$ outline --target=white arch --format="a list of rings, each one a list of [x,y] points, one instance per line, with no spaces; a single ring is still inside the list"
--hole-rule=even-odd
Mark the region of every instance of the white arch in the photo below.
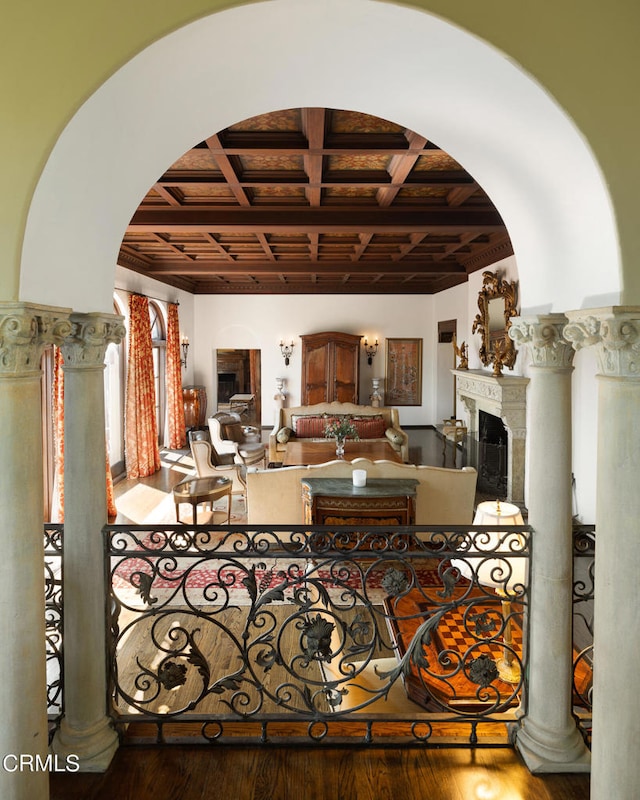
[[[619,301],[620,265],[615,223],[606,187],[594,157],[570,119],[534,81],[498,51],[468,33],[428,13],[375,0],[273,0],[223,11],[188,25],[149,46],[108,79],[78,111],[56,143],[36,189],[28,217],[22,259],[20,299],[85,310],[110,310],[117,252],[127,224],[146,191],[167,166],[198,141],[231,124],[257,114],[287,107],[322,106],[364,111],[394,121],[423,134],[451,153],[486,189],[505,220],[516,249],[524,310],[562,310]]]

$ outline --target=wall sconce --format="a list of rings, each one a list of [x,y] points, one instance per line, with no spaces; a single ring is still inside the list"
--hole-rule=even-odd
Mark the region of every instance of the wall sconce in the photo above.
[[[364,343],[364,347],[367,358],[367,362],[370,367],[377,352],[378,348],[378,340],[376,339],[374,345],[369,345],[367,340],[365,337]]]
[[[285,366],[289,366],[290,360],[293,350],[295,342],[291,341],[290,345],[285,345],[283,341],[280,341],[280,345],[281,353],[284,358]]]
[[[187,365],[187,358],[189,346],[189,338],[184,334],[181,338],[182,357],[180,362],[182,367],[186,369]]]

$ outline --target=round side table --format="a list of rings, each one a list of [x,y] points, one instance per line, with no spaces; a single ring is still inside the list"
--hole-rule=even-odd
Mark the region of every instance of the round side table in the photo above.
[[[182,481],[173,488],[173,495],[176,508],[176,522],[181,522],[179,514],[179,503],[189,503],[193,509],[193,524],[197,526],[197,506],[201,503],[209,503],[213,511],[213,502],[222,497],[227,496],[227,524],[230,524],[232,495],[232,481],[225,477],[212,476],[201,478],[189,478]]]

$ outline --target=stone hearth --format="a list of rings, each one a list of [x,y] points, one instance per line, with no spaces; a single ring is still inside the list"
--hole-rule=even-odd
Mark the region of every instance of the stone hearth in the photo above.
[[[451,370],[456,378],[456,395],[468,414],[467,424],[471,441],[477,441],[479,429],[479,412],[483,411],[498,417],[502,420],[508,435],[507,475],[507,500],[522,506],[524,502],[525,451],[526,427],[526,389],[529,379],[521,376],[505,376],[497,377],[481,370]]]

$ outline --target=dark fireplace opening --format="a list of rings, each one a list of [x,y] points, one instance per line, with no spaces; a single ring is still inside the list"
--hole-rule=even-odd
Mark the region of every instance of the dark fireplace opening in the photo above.
[[[497,498],[505,498],[507,493],[508,447],[508,434],[501,418],[480,410],[478,424],[478,491],[495,494]]]
[[[237,381],[235,373],[218,373],[218,403],[228,403],[231,396],[238,392]]]

